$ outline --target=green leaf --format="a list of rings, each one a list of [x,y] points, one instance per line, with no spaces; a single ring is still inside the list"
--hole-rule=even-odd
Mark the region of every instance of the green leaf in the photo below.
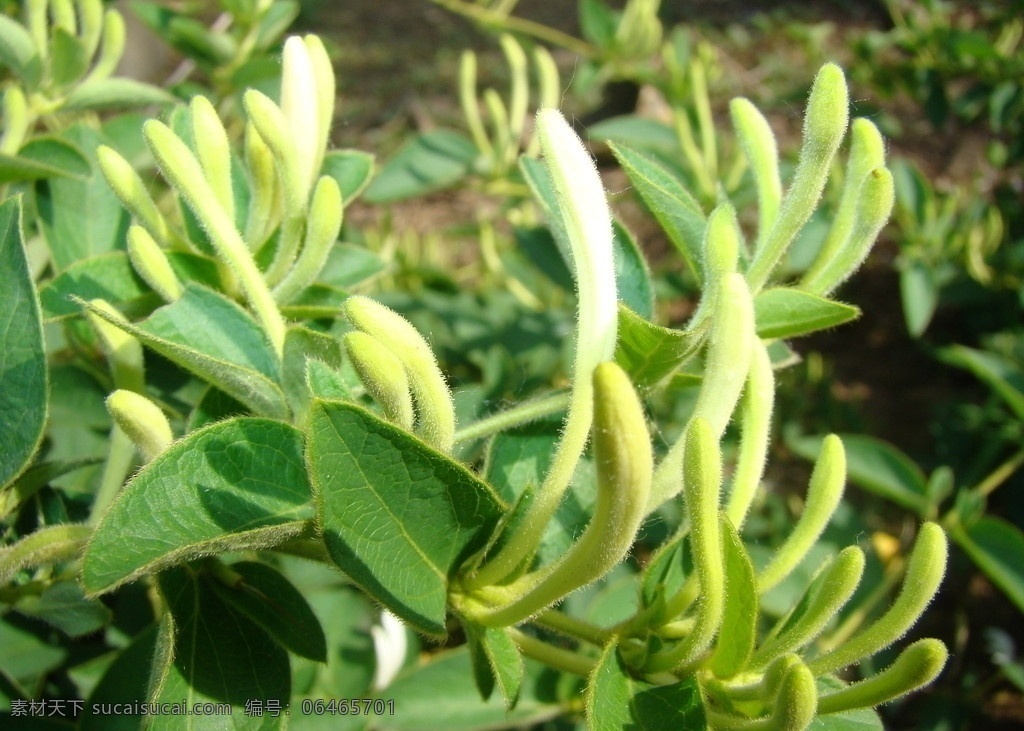
[[[64,131],[63,138],[66,142],[87,155],[92,174],[83,179],[53,178],[36,183],[36,205],[42,230],[48,245],[53,264],[58,273],[79,260],[118,249],[124,249],[129,216],[99,170],[95,157],[96,148],[107,141],[97,131],[81,124]]]
[[[93,713],[94,704],[133,703],[148,696],[150,677],[157,648],[158,626],[152,625],[135,637],[129,645],[122,650],[108,668],[93,690],[83,707],[79,722],[79,731],[139,731],[142,722],[138,716],[124,715],[102,715]]]
[[[321,662],[327,662],[326,641],[323,630],[315,614],[301,593],[278,571],[264,564],[256,562],[239,562],[231,565],[230,570],[241,576],[242,584],[235,586],[229,586],[216,582],[211,582],[212,587],[222,601],[257,624],[281,645],[297,655]]]
[[[134,325],[121,324],[98,310],[93,311],[136,337],[144,344],[233,397],[257,413],[283,419],[289,413],[286,399],[277,381],[280,377],[275,356],[262,330],[252,317],[233,302],[217,293],[195,285],[188,285],[180,299],[155,311],[145,320]]]
[[[25,82],[25,86],[32,88],[38,82],[42,68],[36,47],[29,32],[15,20],[0,13],[0,64],[9,68]]]
[[[935,278],[933,271],[921,262],[911,262],[900,269],[900,291],[905,321],[909,333],[914,337],[920,337],[928,327],[937,307],[939,295],[939,285]]]
[[[52,319],[78,315],[82,313],[82,307],[70,298],[75,296],[83,300],[103,299],[127,314],[140,313],[162,302],[135,273],[126,253],[117,251],[83,259],[72,264],[43,286],[40,292],[40,299],[45,317]]]
[[[113,77],[104,79],[88,81],[76,87],[65,99],[62,109],[77,111],[93,111],[143,106],[172,104],[180,101],[176,97],[160,88],[146,83],[123,77]]]
[[[469,642],[474,673],[481,696],[486,700],[490,697],[495,681],[499,687],[506,706],[510,711],[516,707],[525,673],[525,667],[522,656],[507,628],[485,628],[466,622],[464,626]]]
[[[987,385],[1003,399],[1019,420],[1024,420],[1024,373],[1018,365],[996,354],[978,350],[959,345],[955,345],[940,349],[939,359],[954,366],[966,369]]]
[[[299,658],[293,663],[293,705],[296,697],[316,699],[333,698],[361,698],[369,695],[374,673],[375,653],[370,629],[378,620],[380,612],[371,599],[356,588],[334,566],[282,555],[277,557],[278,568],[311,605],[324,631],[328,652],[327,664]],[[301,720],[293,715],[291,719],[292,727]]]
[[[618,341],[616,346],[615,361],[625,370],[636,385],[642,387],[654,387],[694,355],[700,346],[702,340],[693,334],[656,325],[648,321],[624,305],[619,304]]]
[[[654,303],[654,290],[648,265],[632,234],[618,221],[613,221],[613,252],[618,299],[634,312],[647,319],[653,317]]]
[[[671,159],[680,157],[679,144],[676,134],[669,125],[652,119],[635,115],[622,115],[603,120],[588,127],[587,132],[589,139],[610,142]]]
[[[350,295],[347,291],[320,284],[313,284],[305,289],[295,298],[287,304],[280,306],[281,313],[288,318],[299,320],[336,319],[341,310],[341,306]]]
[[[81,588],[76,581],[62,581],[50,585],[38,596],[25,596],[14,605],[14,609],[20,613],[46,622],[70,637],[78,637],[99,630],[111,620],[112,612],[98,600],[86,598]]]
[[[27,630],[14,624],[7,617],[0,617],[0,647],[4,648],[0,656],[0,678],[9,678],[28,686],[32,685],[44,675],[64,663],[68,651],[64,648],[45,641]]]
[[[617,644],[613,642],[606,647],[585,691],[586,714],[589,728],[595,731],[661,731],[665,729],[704,729],[706,723],[697,680],[692,678],[669,685],[653,685],[633,678],[622,663],[617,652]]]
[[[341,192],[343,204],[346,206],[367,188],[374,173],[375,162],[372,154],[352,149],[344,150],[332,150],[325,155],[321,174],[330,176],[336,181]]]
[[[767,339],[796,337],[843,324],[859,317],[861,311],[856,307],[837,302],[802,290],[784,287],[775,287],[760,292],[754,301],[757,333],[760,337]]]
[[[546,226],[536,226],[528,228],[514,227],[514,233],[515,241],[519,249],[532,264],[550,280],[564,290],[570,292],[574,291],[573,275],[570,267],[559,248],[553,234]]]
[[[338,243],[333,246],[326,262],[319,276],[319,281],[337,289],[344,290],[366,282],[384,271],[387,265],[378,255],[362,246],[348,243]]]
[[[101,520],[85,553],[82,580],[88,592],[99,593],[136,577],[203,556],[231,550],[272,546],[296,534],[312,516],[309,485],[302,457],[302,437],[295,428],[280,422],[256,418],[239,418],[220,422],[182,438],[151,463],[147,464],[126,484]]]
[[[11,489],[0,494],[0,520],[8,515],[52,481],[62,476],[74,471],[99,464],[103,460],[98,457],[89,459],[37,461],[23,472],[18,478],[11,483]]]
[[[0,154],[0,184],[12,182],[36,180],[54,177],[68,177],[83,180],[91,174],[92,169],[88,161],[76,147],[56,137],[39,137],[30,141],[19,150],[17,156]]]
[[[984,516],[971,526],[951,531],[951,535],[984,573],[1010,598],[1020,611],[1024,612],[1024,533],[1014,525],[998,517]]]
[[[658,601],[675,595],[684,585],[687,573],[684,569],[684,561],[687,544],[685,536],[677,534],[657,550],[643,570],[640,589],[644,606],[652,606]]]
[[[182,703],[185,698],[190,704],[206,702],[232,704],[231,717],[218,716],[224,728],[261,730],[283,728],[286,718],[283,712],[276,718],[269,715],[259,716],[246,714],[246,701],[278,700],[283,709],[290,699],[290,675],[288,654],[262,628],[221,598],[211,585],[214,579],[182,568],[174,568],[158,575],[158,586],[172,616],[174,625],[173,660],[153,701],[160,703]],[[196,728],[196,717],[185,715],[163,716],[159,717],[158,727],[170,731]]]
[[[481,699],[474,684],[470,659],[467,648],[434,654],[430,661],[400,675],[379,697],[394,702],[394,714],[377,718],[374,728],[407,731],[476,731],[482,729],[527,728],[564,714],[564,705],[556,697],[552,673],[546,671],[537,663],[527,662],[527,671],[519,703],[511,712],[496,697],[487,702]]]
[[[881,440],[863,435],[840,434],[846,452],[847,470],[850,481],[871,492],[892,501],[921,515],[927,514],[929,506],[927,495],[927,479],[918,466],[908,457],[893,446]],[[823,437],[799,437],[786,440],[789,447],[804,459],[815,460],[820,449]]]
[[[318,520],[327,549],[335,563],[371,595],[422,633],[444,636],[448,580],[464,559],[484,545],[504,509],[493,490],[460,465],[409,434],[357,406],[340,402],[313,402],[308,427],[308,460],[316,497]]]
[[[531,485],[535,487],[542,483],[557,447],[557,436],[560,423],[547,419],[515,427],[495,435],[488,445],[484,473],[487,482],[492,485],[507,502],[514,502]]]
[[[352,398],[351,385],[342,372],[316,360],[308,360],[307,365],[306,380],[311,396],[325,400],[348,400]]]
[[[601,0],[581,0],[578,7],[580,29],[582,37],[602,50],[610,48],[614,41],[618,24],[618,19],[615,13]]]
[[[269,46],[277,42],[291,25],[298,15],[301,9],[301,4],[296,0],[276,0],[265,10],[259,25],[256,44],[257,48],[265,49]]]
[[[435,130],[414,136],[403,145],[392,160],[388,162],[370,184],[365,193],[367,201],[373,203],[392,202],[437,191],[453,186],[468,174],[477,155],[477,150],[469,139],[460,133],[447,130]]]
[[[722,529],[722,543],[726,593],[721,627],[719,631],[719,640],[710,661],[710,666],[715,675],[722,678],[731,678],[745,667],[752,653],[757,634],[759,601],[753,565],[740,537],[735,528],[723,513],[720,518]]]
[[[28,266],[23,241],[20,197],[0,203],[0,323],[0,435],[0,487],[7,485],[27,467],[40,442],[46,421],[47,409],[47,366],[38,298]]]
[[[82,42],[74,35],[63,28],[57,27],[54,31],[50,46],[50,74],[53,82],[59,87],[73,83],[82,77],[88,68],[89,58]]]
[[[333,369],[340,368],[343,361],[342,350],[339,338],[298,326],[290,326],[286,334],[282,370],[282,383],[292,411],[297,414],[304,413],[311,399],[311,395],[306,377],[309,361],[316,361]]]
[[[700,279],[704,275],[700,266],[702,245],[706,219],[698,203],[675,175],[659,164],[627,146],[612,144],[611,149],[641,199],[649,209],[687,263],[693,273]]]

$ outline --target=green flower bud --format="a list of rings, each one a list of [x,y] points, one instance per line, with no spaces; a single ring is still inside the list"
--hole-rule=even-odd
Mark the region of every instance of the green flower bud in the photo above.
[[[232,188],[231,159],[230,145],[226,130],[211,102],[203,95],[195,95],[190,104],[190,115],[197,156],[206,178],[212,188],[218,202],[231,220],[235,220],[234,197]]]
[[[133,224],[129,229],[127,239],[128,254],[133,267],[142,279],[168,303],[173,302],[180,298],[183,292],[182,286],[173,270],[165,253],[145,228]]]
[[[118,426],[131,440],[138,449],[145,462],[150,462],[166,450],[173,440],[173,436],[168,420],[159,407],[146,397],[137,392],[120,389],[110,394],[106,401],[107,409]]]
[[[413,404],[408,377],[401,361],[377,338],[364,332],[354,331],[344,335],[344,346],[361,380],[370,394],[383,408],[387,418],[397,425],[407,430],[412,430],[414,418]]]
[[[811,477],[806,501],[801,517],[787,539],[775,552],[770,562],[758,575],[758,592],[763,594],[783,580],[800,562],[814,545],[831,518],[842,497],[846,476],[845,452],[841,440],[835,435],[830,435],[825,438]]]
[[[138,341],[124,330],[109,322],[91,309],[87,309],[85,313],[88,321],[98,335],[101,345],[110,365],[115,385],[119,388],[140,391],[144,388],[144,365],[142,347]],[[91,307],[104,312],[113,320],[128,325],[128,320],[115,308],[105,301],[98,299],[90,301]]]
[[[369,298],[361,296],[352,296],[345,301],[344,310],[348,319],[356,328],[377,338],[400,360],[407,374],[416,403],[419,418],[417,429],[426,442],[443,452],[450,452],[454,444],[455,412],[451,394],[429,344],[417,330],[399,314]]]
[[[278,182],[273,153],[250,121],[246,126],[245,135],[245,158],[249,181],[250,199],[244,239],[253,251],[259,251],[268,240],[280,217],[281,201],[279,197]]]
[[[477,56],[472,50],[467,49],[461,54],[459,72],[459,97],[461,109],[474,144],[480,154],[486,158],[493,157],[493,148],[486,134],[479,108],[479,102],[476,89],[477,73]]]
[[[757,251],[747,274],[751,289],[755,294],[761,290],[790,243],[815,210],[829,173],[831,164],[846,131],[848,119],[848,92],[842,70],[836,65],[830,63],[823,66],[817,75],[811,90],[805,120],[800,158],[791,184],[781,204],[779,213],[761,249]]]
[[[265,143],[273,151],[285,201],[286,216],[292,217],[300,215],[305,206],[309,185],[303,185],[303,166],[300,162],[300,156],[287,119],[281,109],[265,95],[255,89],[251,89],[243,95],[243,103],[250,122],[254,126]]]
[[[745,157],[753,175],[758,196],[758,241],[754,251],[759,251],[777,217],[782,191],[778,162],[778,154],[775,138],[767,121],[758,109],[747,99],[737,98],[730,103],[730,114]]]
[[[778,731],[804,731],[815,718],[817,707],[817,692],[814,677],[806,665],[799,662],[790,665],[787,671],[782,677],[771,716],[772,728]]]
[[[857,546],[848,546],[837,557],[821,568],[808,587],[804,595],[789,614],[779,620],[766,639],[754,653],[749,664],[750,669],[759,669],[781,654],[794,651],[804,646],[819,635],[853,595],[862,577],[865,563],[863,552]]]
[[[943,643],[935,639],[922,639],[908,646],[891,665],[879,674],[823,696],[818,700],[817,713],[823,715],[859,708],[873,707],[900,697],[931,683],[941,672],[948,658],[948,651]]]
[[[63,29],[72,35],[77,35],[77,20],[74,5],[72,0],[50,0],[50,11],[54,27]]]
[[[614,361],[599,364],[593,373],[594,409],[593,447],[597,471],[598,492],[593,517],[581,537],[558,562],[521,577],[506,588],[507,604],[476,619],[489,626],[514,624],[528,618],[572,592],[602,577],[624,559],[631,547],[644,516],[653,467],[652,451],[644,412],[638,396],[624,371]]]
[[[858,203],[865,180],[871,171],[884,166],[884,142],[877,128],[868,119],[854,119],[851,128],[851,146],[846,171],[841,200],[827,237],[817,257],[801,281],[801,288],[819,294],[825,294],[837,285],[826,282],[825,269],[832,268],[836,257],[846,258],[845,254],[852,230],[857,220]],[[835,279],[834,275],[826,279]]]
[[[273,290],[276,301],[286,303],[302,292],[315,281],[325,264],[340,230],[343,214],[343,203],[340,190],[335,180],[328,176],[322,176],[314,190],[309,209],[303,248],[293,267],[282,281]]]
[[[123,56],[126,43],[126,26],[122,16],[116,9],[107,9],[103,17],[103,27],[98,56],[92,70],[84,83],[106,79],[115,71]]]
[[[511,34],[504,33],[498,38],[510,72],[509,130],[513,141],[518,147],[518,142],[522,134],[524,122],[527,115],[528,99],[528,84],[526,55],[521,46]]]
[[[921,615],[937,591],[944,575],[948,553],[948,544],[944,531],[937,524],[928,522],[922,525],[910,558],[901,591],[887,612],[872,624],[833,650],[812,661],[809,666],[815,675],[829,673],[848,666],[878,652],[902,637]]]
[[[308,48],[298,36],[292,36],[285,41],[282,60],[281,109],[290,140],[294,149],[296,173],[295,183],[299,186],[298,192],[304,201],[313,184],[314,177],[319,171],[314,168],[317,159],[320,142],[320,121],[316,83]],[[273,149],[275,144],[265,137]]]
[[[167,224],[138,173],[116,150],[104,145],[97,147],[97,157],[101,171],[111,188],[125,206],[152,237],[164,247],[170,244],[170,236]]]
[[[238,278],[248,302],[254,311],[277,354],[282,354],[285,334],[285,323],[264,279],[232,220],[218,203],[199,163],[185,144],[165,125],[155,120],[149,120],[143,126],[144,136],[164,176],[194,212],[207,233],[221,261],[227,265]]]
[[[25,95],[19,86],[11,85],[5,90],[3,98],[4,126],[4,131],[0,141],[0,153],[12,155],[16,154],[28,135],[31,120]]]
[[[102,33],[104,10],[102,0],[79,0],[79,6],[82,28],[80,38],[86,57],[91,58],[97,50]]]

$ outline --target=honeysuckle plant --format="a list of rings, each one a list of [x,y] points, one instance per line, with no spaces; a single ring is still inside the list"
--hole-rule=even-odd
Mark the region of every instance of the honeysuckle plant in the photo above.
[[[143,127],[144,141],[169,192],[158,200],[126,156],[108,145],[96,150],[97,166],[130,217],[121,251],[66,265],[38,291],[24,250],[23,198],[0,203],[2,350],[2,511],[6,544],[0,551],[0,598],[13,612],[49,622],[70,636],[104,631],[118,651],[77,686],[91,702],[77,721],[82,728],[101,725],[103,703],[148,703],[136,713],[165,729],[215,721],[163,715],[161,703],[209,703],[244,728],[310,727],[328,713],[358,728],[515,727],[559,716],[582,716],[590,728],[804,729],[811,724],[881,726],[872,708],[930,683],[942,669],[948,651],[937,639],[913,641],[884,669],[855,680],[841,673],[899,642],[938,591],[946,563],[946,535],[932,522],[919,528],[896,599],[876,617],[859,616],[852,602],[867,560],[857,545],[826,558],[788,609],[772,614],[764,599],[806,559],[838,506],[846,475],[843,443],[827,437],[810,479],[802,516],[764,561],[754,561],[742,533],[764,475],[781,340],[846,322],[858,313],[830,295],[859,266],[891,210],[892,186],[879,133],[868,120],[854,120],[840,206],[811,266],[788,285],[776,281],[786,251],[815,209],[848,126],[846,84],[838,66],[824,66],[811,89],[799,164],[784,194],[774,138],[764,118],[748,100],[734,100],[730,111],[758,193],[757,229],[748,235],[728,200],[707,215],[671,172],[632,149],[614,145],[616,157],[702,287],[701,303],[684,330],[656,325],[641,291],[648,275],[636,248],[623,245],[600,178],[583,144],[557,109],[540,109],[535,122],[542,157],[517,161],[575,284],[575,313],[566,386],[488,414],[474,413],[433,352],[429,336],[367,289],[368,276],[384,265],[363,248],[338,242],[346,206],[372,175],[372,157],[327,149],[335,95],[333,72],[319,38],[308,36],[285,42],[279,102],[253,89],[244,95],[245,131],[236,145],[212,104],[202,96]],[[98,461],[66,456],[57,411],[69,372],[49,363],[43,327],[62,326],[67,346],[107,388],[98,422],[109,436],[98,473],[81,481],[77,500],[57,481]],[[654,442],[647,406],[684,388],[696,389],[692,409],[666,445]],[[629,579],[628,599],[611,617],[579,609],[579,595],[606,591],[615,576]],[[9,707],[53,693],[40,674],[20,668]],[[413,634],[452,645],[421,665],[407,649]],[[670,528],[645,561],[631,554],[646,525]],[[734,468],[726,481],[721,443],[730,423],[741,433]],[[128,639],[109,619],[122,600],[140,615]],[[2,619],[0,633],[27,643],[19,625]],[[480,697],[462,694],[471,677]]]

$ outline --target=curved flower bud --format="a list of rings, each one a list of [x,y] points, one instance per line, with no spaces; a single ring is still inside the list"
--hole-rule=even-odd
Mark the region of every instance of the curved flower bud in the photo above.
[[[823,715],[858,708],[873,707],[900,697],[931,683],[941,672],[948,658],[948,650],[941,641],[934,639],[922,639],[908,646],[889,667],[876,675],[821,697],[818,702],[817,713]]]
[[[811,477],[806,502],[801,516],[791,533],[780,547],[775,551],[771,560],[757,577],[758,592],[763,594],[783,580],[807,554],[829,522],[842,497],[846,476],[845,452],[841,441],[837,435],[830,435],[825,438]]]
[[[107,408],[116,423],[138,449],[145,462],[150,462],[162,453],[173,440],[170,424],[160,408],[149,399],[137,392],[120,389],[110,394],[106,401]]]
[[[97,157],[101,171],[111,188],[125,207],[159,244],[166,246],[171,242],[168,225],[138,173],[116,150],[105,145],[97,147]]]
[[[127,250],[132,266],[142,279],[166,302],[171,303],[180,298],[183,292],[182,285],[171,267],[166,255],[147,230],[140,226],[132,225],[129,229],[127,237]]]
[[[356,328],[378,339],[397,357],[406,371],[416,403],[419,418],[418,429],[425,441],[442,452],[450,452],[454,444],[455,412],[451,394],[429,344],[417,330],[403,317],[389,308],[367,297],[353,296],[347,299],[343,307],[347,318]]]
[[[605,362],[596,367],[593,377],[595,404],[593,443],[598,489],[593,517],[581,537],[559,561],[520,578],[505,589],[510,598],[504,606],[473,618],[488,626],[513,624],[528,618],[572,592],[602,577],[623,560],[628,553],[643,519],[653,466],[652,452],[645,416],[638,396],[624,371],[615,362]]]
[[[833,650],[812,661],[809,666],[816,676],[843,668],[878,652],[902,637],[921,615],[934,596],[938,589],[945,571],[948,549],[948,543],[945,533],[939,525],[930,522],[922,525],[909,560],[902,588],[889,610],[872,624]]]
[[[578,296],[576,339],[572,392],[564,430],[550,468],[523,522],[496,555],[466,581],[471,589],[499,583],[516,570],[526,556],[533,554],[567,487],[587,441],[593,416],[593,389],[591,377],[597,364],[613,359],[617,332],[617,294],[612,247],[611,214],[601,180],[593,161],[582,142],[558,110],[544,109],[537,112],[537,129],[558,202],[560,223],[570,247]]]
[[[346,351],[361,380],[372,397],[381,405],[387,418],[397,425],[407,430],[412,430],[414,418],[413,404],[408,377],[401,361],[377,338],[365,332],[356,331],[345,334],[344,341]]]

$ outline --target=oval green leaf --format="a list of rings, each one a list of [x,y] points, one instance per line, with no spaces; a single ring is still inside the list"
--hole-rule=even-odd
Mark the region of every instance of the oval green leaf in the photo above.
[[[777,287],[765,290],[758,294],[754,301],[757,333],[760,337],[767,339],[796,337],[843,324],[859,317],[861,311],[856,307],[831,300],[795,288]]]
[[[448,130],[434,130],[416,136],[405,143],[392,160],[387,163],[366,189],[365,196],[370,203],[381,203],[392,202],[433,192],[453,186],[468,174],[477,155],[477,150],[469,139],[460,133]]]
[[[464,559],[484,545],[502,515],[503,505],[493,490],[458,463],[431,448],[413,436],[357,406],[341,402],[315,401],[309,412],[307,457],[316,499],[318,521],[331,559],[367,592],[419,631],[436,636],[444,635],[448,580]]]
[[[123,489],[101,520],[84,555],[83,582],[89,592],[100,593],[137,577],[202,556],[233,550],[269,547],[295,535],[313,515],[309,486],[302,455],[301,432],[284,423],[260,418],[238,418],[213,424],[174,443],[167,451],[141,469]]]
[[[12,198],[0,204],[0,285],[0,435],[0,487],[7,485],[27,467],[40,441],[46,421],[47,407],[47,368],[39,301],[29,269],[23,244],[20,198]]]

